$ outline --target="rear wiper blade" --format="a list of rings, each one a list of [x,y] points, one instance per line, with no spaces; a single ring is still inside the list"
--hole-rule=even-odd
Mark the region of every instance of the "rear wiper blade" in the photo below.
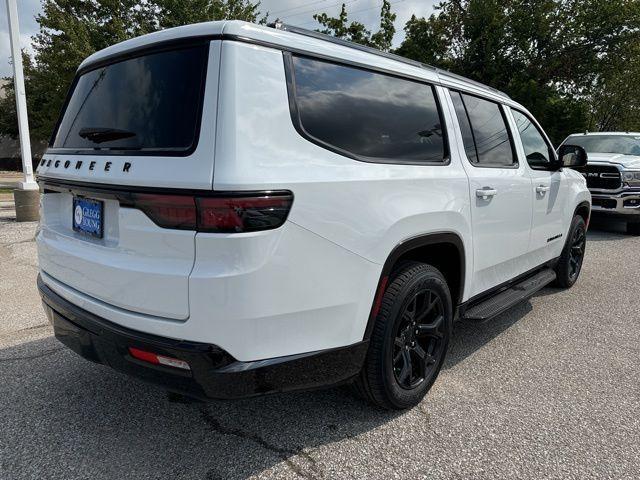
[[[143,148],[139,146],[126,146],[110,147],[106,147],[96,146],[91,148],[94,151],[121,151],[125,152],[130,151],[138,151],[143,150]]]
[[[112,128],[82,128],[77,134],[81,137],[87,139],[95,143],[100,143],[115,140],[134,137],[136,133],[130,131]]]

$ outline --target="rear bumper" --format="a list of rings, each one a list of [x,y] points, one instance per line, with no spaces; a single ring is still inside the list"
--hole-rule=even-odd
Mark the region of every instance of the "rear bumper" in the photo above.
[[[128,375],[162,386],[168,390],[203,399],[234,399],[270,393],[319,388],[348,381],[359,373],[366,355],[368,342],[364,341],[344,347],[296,355],[241,363],[219,347],[209,344],[178,340],[142,333],[115,324],[84,310],[62,298],[54,292],[38,276],[38,287],[47,316],[52,324],[56,338],[69,348],[88,360],[105,365]],[[189,371],[144,362],[129,356],[129,346],[186,361],[190,367]]]

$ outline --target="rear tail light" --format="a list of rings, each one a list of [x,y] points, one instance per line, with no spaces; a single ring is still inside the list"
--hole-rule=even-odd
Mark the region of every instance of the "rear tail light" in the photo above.
[[[141,210],[158,225],[165,228],[188,229],[195,229],[197,217],[194,198],[189,196],[154,194],[133,194],[133,207]]]
[[[257,231],[277,228],[285,222],[291,208],[294,195],[290,192],[252,192],[250,193],[235,193],[212,196],[199,196],[134,193],[123,205],[142,210],[160,227],[218,233],[236,233]]]
[[[286,195],[274,195],[231,197],[205,197],[196,199],[198,214],[198,230],[216,232],[243,232],[272,229],[281,226],[287,218],[292,202],[292,194]]]

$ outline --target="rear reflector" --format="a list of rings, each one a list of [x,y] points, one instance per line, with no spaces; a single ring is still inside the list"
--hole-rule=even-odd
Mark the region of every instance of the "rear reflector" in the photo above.
[[[186,370],[190,370],[190,367],[187,362],[176,358],[159,355],[154,353],[141,350],[133,347],[128,347],[129,352],[132,357],[145,362],[157,365],[162,365]]]
[[[385,275],[381,280],[379,284],[378,290],[375,297],[374,304],[372,310],[372,316],[376,318],[380,310],[382,304],[382,300],[385,292],[389,277]]]
[[[216,233],[236,233],[257,231],[277,228],[285,222],[291,208],[293,197],[292,192],[253,192],[249,193],[231,193],[227,195],[206,196],[174,195],[135,193],[122,204],[125,206],[140,209],[155,223],[164,228],[182,229]]]

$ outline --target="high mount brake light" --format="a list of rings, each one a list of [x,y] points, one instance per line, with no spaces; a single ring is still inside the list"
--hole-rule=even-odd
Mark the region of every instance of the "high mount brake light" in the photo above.
[[[205,196],[135,193],[123,204],[143,211],[155,223],[164,228],[180,229],[216,233],[236,233],[258,231],[277,228],[285,222],[293,201],[293,194],[289,192],[252,192],[248,193],[234,193],[227,195]]]

